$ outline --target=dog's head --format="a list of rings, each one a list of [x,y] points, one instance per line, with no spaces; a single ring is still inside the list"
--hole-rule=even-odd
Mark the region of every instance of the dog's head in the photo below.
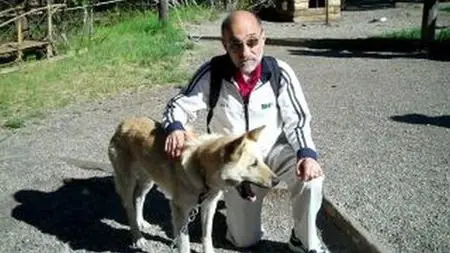
[[[259,136],[264,128],[264,126],[262,126],[246,133],[224,144],[222,151],[223,166],[220,172],[220,179],[228,186],[236,187],[242,198],[252,201],[256,201],[256,196],[251,188],[251,184],[265,188],[270,188],[278,184],[279,180],[264,161],[260,150],[257,146],[257,141]]]

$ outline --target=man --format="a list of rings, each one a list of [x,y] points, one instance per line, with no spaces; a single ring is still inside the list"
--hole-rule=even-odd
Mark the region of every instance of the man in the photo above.
[[[287,183],[291,196],[294,225],[289,243],[290,249],[295,252],[323,253],[328,252],[318,237],[316,227],[316,215],[321,205],[322,195],[323,170],[316,160],[317,156],[310,129],[310,113],[298,80],[291,67],[281,60],[277,60],[281,74],[277,96],[270,85],[270,69],[263,58],[263,51],[265,43],[265,34],[259,19],[249,12],[243,11],[234,11],[222,22],[222,43],[227,53],[228,64],[223,64],[224,78],[218,83],[212,83],[211,85],[221,85],[217,103],[213,110],[210,126],[211,132],[226,134],[239,134],[266,124],[264,131],[260,136],[259,144],[265,157],[265,161],[279,177]],[[180,156],[186,137],[184,126],[196,119],[196,112],[209,107],[211,62],[206,62],[196,73],[188,86],[179,94],[169,101],[163,116],[163,123],[168,135],[166,142],[166,151],[170,158],[176,159]],[[237,247],[248,247],[256,244],[262,238],[261,215],[262,198],[268,191],[257,187],[252,187],[256,192],[257,202],[244,201],[234,189],[223,194],[227,209],[227,239]]]

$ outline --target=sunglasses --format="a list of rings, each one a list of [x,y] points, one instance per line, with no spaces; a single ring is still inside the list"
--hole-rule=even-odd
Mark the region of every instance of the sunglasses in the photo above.
[[[242,51],[245,45],[251,49],[259,45],[262,38],[262,31],[263,33],[262,29],[258,35],[251,34],[253,35],[249,35],[249,38],[243,41],[240,40],[236,38],[231,38],[227,44],[228,44],[228,49],[233,52],[237,52]]]

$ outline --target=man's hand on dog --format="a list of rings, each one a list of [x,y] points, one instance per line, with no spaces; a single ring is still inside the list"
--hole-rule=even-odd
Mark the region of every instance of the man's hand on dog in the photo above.
[[[186,140],[194,137],[188,132],[183,130],[175,130],[167,136],[165,144],[165,151],[169,157],[171,159],[176,160],[180,158]]]
[[[305,181],[309,181],[324,175],[322,168],[316,160],[312,158],[306,157],[307,158],[303,158],[298,161],[297,166],[296,175],[299,180]]]

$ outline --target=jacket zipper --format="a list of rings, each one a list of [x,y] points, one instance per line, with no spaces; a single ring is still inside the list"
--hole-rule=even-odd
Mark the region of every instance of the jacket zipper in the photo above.
[[[236,90],[237,94],[240,99],[243,103],[243,107],[245,120],[245,129],[247,133],[249,130],[249,119],[248,104],[250,99],[251,93],[249,95],[246,102],[245,100],[244,100],[237,89]]]
[[[250,99],[251,96],[253,91],[261,87],[262,87],[263,83],[260,82],[254,87],[252,92],[250,92],[246,101],[240,96],[243,101],[244,108],[245,122],[245,127],[247,133],[249,130],[249,117],[248,106]]]
[[[244,101],[244,107],[245,123],[245,127],[247,133],[249,130],[249,121],[248,106],[248,101]]]

